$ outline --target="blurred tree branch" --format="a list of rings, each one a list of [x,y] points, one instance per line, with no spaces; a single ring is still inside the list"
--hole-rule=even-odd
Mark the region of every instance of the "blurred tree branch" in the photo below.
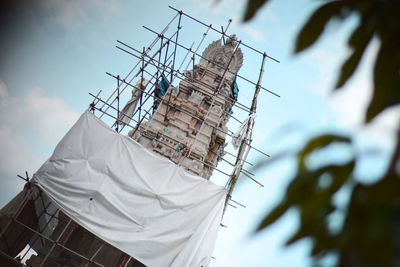
[[[288,187],[284,198],[271,212],[264,217],[257,230],[264,229],[279,219],[288,209],[295,208],[299,210],[301,225],[297,232],[288,240],[287,245],[307,236],[313,240],[312,256],[318,259],[330,252],[338,253],[338,266],[400,266],[400,181],[399,168],[400,146],[400,131],[398,132],[396,145],[387,171],[379,181],[372,185],[364,185],[353,180],[353,169],[358,160],[356,155],[346,163],[323,166],[316,169],[309,168],[305,160],[312,154],[332,144],[341,143],[353,148],[351,138],[328,134],[311,139],[297,154],[297,173]],[[365,116],[365,122],[369,123],[384,110],[400,103],[400,0],[336,0],[326,1],[313,13],[297,35],[294,54],[310,48],[320,37],[329,23],[334,20],[343,21],[352,16],[359,16],[359,23],[350,35],[347,43],[352,52],[343,63],[334,90],[341,89],[355,72],[371,40],[375,38],[380,42],[374,66],[373,95]],[[330,216],[337,208],[332,204],[335,193],[345,186],[351,187],[351,198],[346,211],[344,223],[339,231],[334,232],[327,227]],[[268,0],[248,0],[243,21],[249,21]]]

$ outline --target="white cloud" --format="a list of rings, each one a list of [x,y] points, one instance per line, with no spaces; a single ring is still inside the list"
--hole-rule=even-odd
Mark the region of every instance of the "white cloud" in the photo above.
[[[78,117],[78,114],[67,106],[63,100],[59,98],[52,98],[43,96],[40,89],[35,88],[31,90],[25,95],[23,100],[24,104],[24,108],[23,112],[30,114],[31,119],[29,124],[33,131],[43,139],[53,143],[59,140],[64,135],[66,130],[75,122]]]
[[[63,1],[59,2],[62,3],[60,7],[55,9],[56,12],[54,13],[52,18],[56,24],[58,24],[66,28],[67,29],[73,29],[79,26],[81,21],[86,18],[86,15],[81,5],[76,1]]]
[[[114,0],[109,1],[105,0],[68,1],[64,0],[43,0],[43,8],[51,14],[52,14],[49,18],[50,22],[54,23],[62,27],[67,30],[74,30],[85,24],[89,19],[90,16],[93,15],[97,16],[104,20],[108,20],[112,18],[119,12],[121,11],[121,5],[120,1]]]
[[[255,28],[255,27],[250,26],[250,24],[242,24],[241,26],[242,31],[246,34],[253,40],[257,42],[265,42],[266,40],[266,39],[263,33]]]
[[[78,114],[67,106],[61,99],[57,98],[44,97],[39,89],[33,89],[29,91],[21,98],[10,96],[4,83],[0,80],[0,151],[3,152],[0,163],[0,173],[15,175],[27,170],[32,173],[41,164],[44,159],[41,152],[51,150],[59,140],[78,118]]]
[[[0,128],[0,151],[2,151],[2,154],[0,162],[0,172],[3,173],[9,174],[13,176],[23,173],[26,170],[33,171],[34,166],[38,165],[38,163],[34,153],[28,149],[28,145],[25,139],[20,136],[13,134],[10,127],[2,126]]]

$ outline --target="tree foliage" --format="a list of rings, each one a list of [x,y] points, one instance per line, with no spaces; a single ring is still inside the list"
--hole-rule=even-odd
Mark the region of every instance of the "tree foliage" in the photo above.
[[[284,198],[271,212],[264,217],[257,230],[264,229],[276,221],[289,209],[298,208],[301,224],[297,232],[288,240],[287,245],[306,237],[313,239],[312,255],[317,259],[332,251],[339,255],[338,266],[400,266],[400,177],[399,172],[400,144],[400,130],[395,148],[386,172],[378,182],[372,185],[365,185],[353,179],[354,167],[359,159],[356,155],[347,162],[339,164],[329,164],[315,169],[308,167],[306,161],[309,156],[338,142],[352,148],[351,138],[327,134],[311,139],[297,154],[297,173],[288,187]],[[384,110],[400,103],[400,0],[337,0],[335,1],[323,1],[322,5],[313,13],[297,35],[294,53],[298,53],[311,47],[321,36],[329,23],[334,20],[343,21],[354,15],[359,16],[359,23],[350,35],[347,43],[352,52],[343,63],[334,90],[341,89],[355,72],[366,49],[374,38],[380,42],[374,66],[373,79],[373,95],[365,116],[365,122],[369,123]],[[328,228],[330,216],[337,208],[333,203],[334,194],[343,187],[351,188],[351,197],[345,215],[345,219],[338,232]],[[248,0],[244,21],[251,19],[268,0]]]

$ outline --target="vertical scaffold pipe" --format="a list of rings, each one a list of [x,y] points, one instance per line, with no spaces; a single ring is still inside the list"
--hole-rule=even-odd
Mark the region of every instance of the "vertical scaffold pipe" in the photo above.
[[[253,125],[254,127],[254,120],[249,120],[246,131],[245,138],[241,142],[235,164],[235,166],[226,189],[228,190],[227,194],[223,213],[225,213],[226,207],[228,202],[231,197],[232,193],[237,181],[243,167],[244,163],[247,158],[251,146],[252,138],[251,140]],[[261,83],[264,71],[264,66],[267,55],[264,52],[261,65],[258,81],[256,85],[251,107],[250,109],[249,116],[256,115],[257,101],[261,86]]]

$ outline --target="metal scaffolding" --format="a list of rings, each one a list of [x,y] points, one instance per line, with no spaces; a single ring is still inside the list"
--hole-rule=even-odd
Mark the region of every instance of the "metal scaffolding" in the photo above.
[[[230,61],[226,67],[217,62],[205,58],[199,53],[211,30],[219,35],[224,44],[233,37],[227,34],[231,21],[219,30],[173,7],[169,7],[175,14],[162,31],[158,32],[143,25],[144,29],[156,35],[154,39],[147,47],[137,49],[118,39],[116,48],[138,60],[132,69],[123,77],[107,72],[105,73],[116,81],[117,87],[108,95],[103,97],[101,89],[97,94],[90,93],[94,100],[89,106],[89,110],[121,134],[125,134],[134,137],[136,133],[147,134],[149,126],[162,103],[167,106],[167,110],[177,110],[197,121],[201,126],[189,143],[177,141],[177,146],[172,145],[166,141],[166,134],[158,133],[152,138],[173,150],[179,150],[183,155],[177,164],[181,164],[185,158],[200,162],[209,169],[214,170],[226,177],[227,198],[225,204],[225,210],[228,205],[235,208],[244,205],[231,198],[237,181],[241,175],[262,186],[252,173],[244,168],[246,164],[253,165],[248,159],[249,152],[253,150],[266,157],[270,155],[251,145],[258,97],[261,91],[279,98],[278,94],[266,88],[261,84],[265,65],[268,60],[275,62],[279,61],[239,40],[231,40],[237,42],[231,60],[239,48],[247,49],[249,53],[254,53],[261,58],[261,66],[257,67],[258,77],[257,81],[253,81],[248,77],[239,73],[234,73],[229,69]],[[59,262],[74,262],[75,266],[144,266],[140,262],[105,242],[77,224],[48,200],[45,193],[29,180],[27,175],[25,190],[10,203],[9,210],[5,206],[0,213],[0,264],[5,263],[9,266],[22,266],[21,262],[28,266],[64,266]],[[172,103],[171,98],[172,92],[161,97],[159,81],[164,77],[168,77],[169,84],[177,84],[184,79],[210,90],[214,93],[199,89],[210,104],[204,116],[193,114]],[[216,132],[232,137],[239,127],[244,127],[244,135],[237,151],[230,147],[217,151],[209,147],[207,152],[218,156],[218,161],[211,164],[204,159],[193,156],[192,152],[202,130],[206,126],[211,127]],[[196,60],[208,60],[208,64],[224,68],[222,78],[214,89],[210,85],[195,77],[190,77],[187,72],[196,68]],[[208,122],[208,116],[215,101],[221,100],[221,98],[232,101],[231,113],[223,109],[223,114],[230,119],[230,129],[225,130]],[[235,75],[242,87],[253,92],[253,96],[250,102],[245,99],[235,99],[231,96],[221,96],[220,91],[226,75]],[[121,102],[130,97],[128,89],[134,89],[141,93],[132,116],[121,111]],[[181,40],[187,38],[193,41],[193,32],[185,32],[185,22],[194,23],[202,29],[199,41],[186,46]],[[147,80],[148,84],[144,87],[135,85],[135,79]],[[121,116],[129,117],[129,123],[120,123]],[[39,254],[26,260],[28,254]],[[39,202],[42,208],[38,209]]]

